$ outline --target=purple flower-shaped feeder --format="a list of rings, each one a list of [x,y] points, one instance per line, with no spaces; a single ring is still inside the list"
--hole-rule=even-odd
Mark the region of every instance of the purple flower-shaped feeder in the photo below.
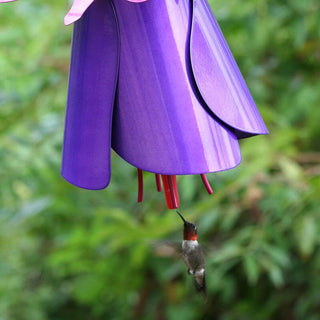
[[[145,1],[111,0],[76,0],[65,18],[66,25],[75,22],[74,27],[62,165],[62,175],[69,182],[79,187],[89,189],[103,189],[109,184],[111,172],[111,148],[129,163],[138,168],[138,178],[139,184],[138,201],[142,201],[143,186],[141,170],[156,173],[157,190],[161,191],[161,175],[168,207],[172,209],[179,206],[176,175],[200,174],[209,193],[213,192],[204,174],[233,168],[240,163],[241,157],[238,139],[268,133],[242,76],[206,0],[151,0]]]

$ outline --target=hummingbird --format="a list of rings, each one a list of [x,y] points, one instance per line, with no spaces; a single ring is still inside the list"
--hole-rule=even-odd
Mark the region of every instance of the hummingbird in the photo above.
[[[204,255],[202,249],[197,240],[197,226],[194,224],[189,222],[184,218],[180,212],[176,211],[181,218],[184,224],[183,229],[183,238],[182,243],[175,242],[171,241],[162,242],[158,242],[154,244],[154,248],[157,254],[158,255],[164,257],[175,257],[182,258],[188,270],[188,274],[193,276],[195,286],[198,292],[203,293],[206,297],[206,288],[205,265],[205,260]]]
[[[194,224],[186,220],[179,211],[176,211],[181,218],[184,224],[183,230],[182,253],[182,258],[185,264],[188,269],[188,274],[193,276],[196,289],[200,292],[206,294],[206,288],[205,265],[205,258],[202,249],[197,240],[197,226]]]

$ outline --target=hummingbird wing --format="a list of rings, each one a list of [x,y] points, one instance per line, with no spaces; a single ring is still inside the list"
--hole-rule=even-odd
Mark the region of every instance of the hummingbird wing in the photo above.
[[[192,254],[187,260],[183,252],[182,247],[180,242],[172,241],[156,241],[151,243],[152,247],[155,254],[160,257],[169,257],[177,259],[183,259],[188,269],[188,273],[193,276],[194,280],[194,284],[198,292],[203,294],[206,298],[206,284],[205,263],[205,259],[202,250],[200,251],[198,255]],[[191,267],[193,261],[189,260],[195,260],[194,263],[198,264],[197,268],[192,270]]]
[[[155,254],[160,257],[172,257],[178,259],[180,259],[182,255],[182,250],[181,243],[173,241],[157,241],[152,243],[152,248]]]

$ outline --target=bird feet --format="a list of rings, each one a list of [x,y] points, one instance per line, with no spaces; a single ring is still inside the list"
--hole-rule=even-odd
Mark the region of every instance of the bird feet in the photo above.
[[[187,271],[189,275],[194,275],[194,270],[190,270],[190,269],[189,267]]]

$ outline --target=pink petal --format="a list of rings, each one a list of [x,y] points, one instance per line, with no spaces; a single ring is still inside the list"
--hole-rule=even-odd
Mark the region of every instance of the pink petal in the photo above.
[[[17,0],[0,0],[0,3],[10,2],[15,1]]]
[[[86,10],[91,4],[94,0],[75,0],[70,10],[67,14],[64,19],[64,24],[67,25],[71,24],[76,21],[80,19],[83,14]]]

